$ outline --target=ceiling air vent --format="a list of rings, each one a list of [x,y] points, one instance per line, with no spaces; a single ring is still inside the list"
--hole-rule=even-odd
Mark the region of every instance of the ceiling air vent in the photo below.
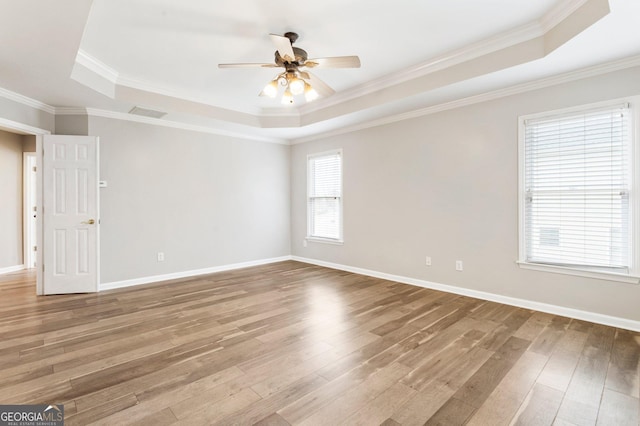
[[[129,111],[130,115],[131,114],[155,118],[161,118],[167,114],[166,112],[159,111],[143,108],[136,106]]]

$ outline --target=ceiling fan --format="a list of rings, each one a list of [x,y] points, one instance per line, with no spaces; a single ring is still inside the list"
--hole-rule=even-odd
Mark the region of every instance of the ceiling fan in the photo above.
[[[309,59],[306,51],[292,45],[300,37],[294,32],[288,32],[283,35],[269,34],[276,47],[274,63],[252,63],[218,64],[219,68],[248,68],[253,67],[276,68],[284,68],[284,71],[279,74],[268,83],[259,95],[274,98],[278,95],[279,86],[285,87],[282,99],[282,104],[293,104],[294,96],[304,94],[306,101],[310,102],[321,96],[329,96],[336,92],[316,76],[304,69],[311,68],[360,68],[360,61],[358,56],[346,56]]]

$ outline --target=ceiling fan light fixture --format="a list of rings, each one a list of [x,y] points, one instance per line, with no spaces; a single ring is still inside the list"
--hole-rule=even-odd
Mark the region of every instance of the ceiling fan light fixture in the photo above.
[[[305,89],[305,82],[301,79],[295,76],[290,79],[289,84],[289,88],[292,94],[295,95],[299,95],[303,93]]]
[[[264,95],[270,98],[275,98],[278,92],[278,88],[276,80],[272,80],[271,82],[266,85],[262,92]]]
[[[309,84],[305,82],[304,87],[304,91],[305,99],[307,102],[311,102],[319,97],[319,95],[315,89]]]
[[[284,94],[281,100],[281,102],[282,104],[287,105],[293,104],[294,101],[293,96],[289,88],[288,87]]]

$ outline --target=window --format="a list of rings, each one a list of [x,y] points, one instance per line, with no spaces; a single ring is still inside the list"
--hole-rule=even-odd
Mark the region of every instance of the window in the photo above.
[[[308,225],[307,238],[330,242],[342,242],[342,151],[332,151],[308,156]]]
[[[520,119],[520,263],[562,269],[566,272],[581,271],[578,275],[598,276],[602,273],[631,277],[635,272],[632,190],[633,154],[630,107],[626,104],[616,106]]]

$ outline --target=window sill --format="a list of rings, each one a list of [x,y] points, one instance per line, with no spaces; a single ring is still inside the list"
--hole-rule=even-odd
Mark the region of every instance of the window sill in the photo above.
[[[344,241],[342,240],[325,238],[315,237],[305,237],[306,241],[313,242],[328,244],[335,245],[343,245]]]
[[[533,270],[554,273],[578,276],[626,283],[635,284],[640,284],[640,276],[629,275],[625,274],[619,274],[614,272],[602,271],[588,270],[569,267],[532,263],[521,261],[517,261],[518,266],[523,269]]]

